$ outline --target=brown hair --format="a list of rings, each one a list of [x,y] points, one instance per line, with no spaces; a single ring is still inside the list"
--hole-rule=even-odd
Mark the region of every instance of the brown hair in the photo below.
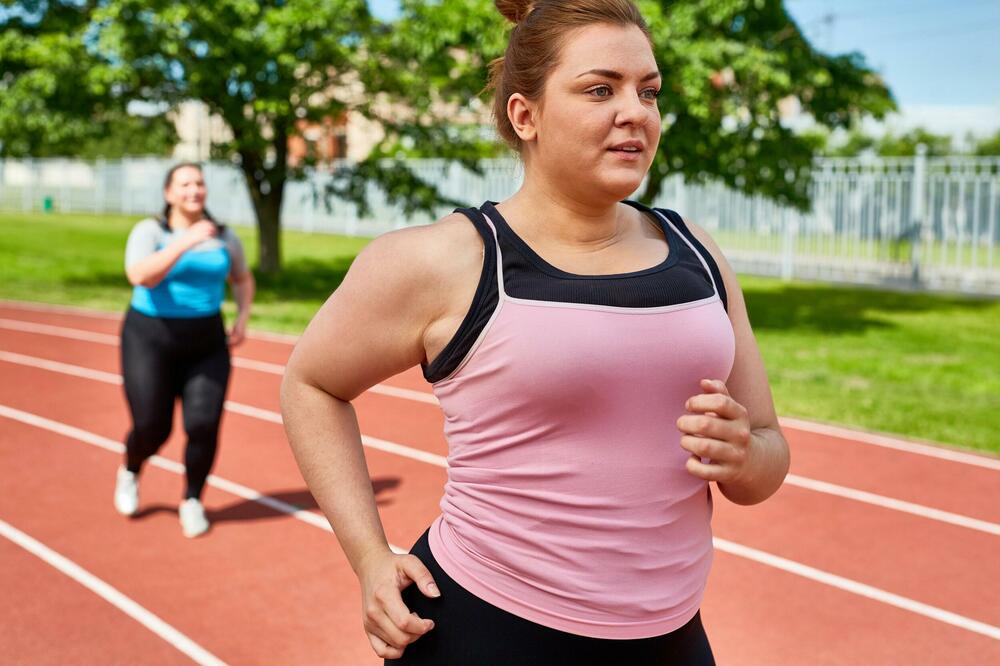
[[[621,26],[637,26],[649,39],[649,31],[643,18],[631,0],[495,0],[495,5],[502,15],[515,23],[504,55],[491,62],[488,88],[494,91],[493,112],[498,132],[505,142],[516,150],[520,150],[521,143],[507,114],[507,102],[512,94],[520,93],[530,100],[540,99],[549,73],[557,64],[563,38],[572,30],[594,24],[603,23]]]

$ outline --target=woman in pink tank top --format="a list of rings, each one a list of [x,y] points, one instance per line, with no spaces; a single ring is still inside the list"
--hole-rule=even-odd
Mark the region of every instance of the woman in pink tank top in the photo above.
[[[364,629],[376,654],[394,664],[606,664],[702,666],[715,663],[698,613],[712,559],[711,482],[734,504],[757,504],[776,492],[787,472],[790,454],[777,422],[766,374],[735,275],[711,237],[673,212],[623,200],[639,187],[657,151],[661,125],[657,100],[661,81],[644,21],[630,0],[496,1],[501,13],[515,23],[505,56],[490,65],[498,132],[524,161],[524,183],[510,200],[459,210],[434,224],[388,233],[368,245],[296,345],[282,384],[282,408],[288,437],[304,477],[335,532],[362,586]],[[444,412],[449,472],[439,516],[407,555],[392,553],[377,513],[352,400],[370,387],[419,363]]]

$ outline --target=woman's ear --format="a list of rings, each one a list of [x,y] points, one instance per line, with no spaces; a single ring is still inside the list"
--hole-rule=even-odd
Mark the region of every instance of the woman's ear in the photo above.
[[[537,117],[538,107],[537,103],[530,101],[520,93],[514,93],[507,100],[507,115],[516,133],[521,140],[526,142],[535,140],[537,133]]]

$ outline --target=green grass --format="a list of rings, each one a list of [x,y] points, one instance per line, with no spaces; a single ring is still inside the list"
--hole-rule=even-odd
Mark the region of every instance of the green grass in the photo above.
[[[909,267],[913,249],[911,240],[864,240],[839,236],[797,236],[794,245],[794,255],[799,259],[815,257],[821,260],[833,256],[866,261],[891,261]],[[923,244],[921,250],[924,265],[945,266],[961,266],[1000,271],[1000,259],[996,245],[979,243],[973,246],[967,239],[960,245],[955,242],[944,242],[937,240]],[[730,231],[713,232],[713,237],[722,247],[733,250],[779,254],[783,252],[785,240],[781,233],[759,234],[738,233]]]
[[[754,328],[766,362],[779,413],[920,438],[1000,453],[1000,371],[1000,337],[995,333],[1000,319],[1000,301],[918,293],[902,293],[742,276],[742,282]],[[0,215],[0,298],[70,304],[119,311],[124,310],[131,291],[121,271],[125,239],[136,217],[5,213]],[[337,285],[366,239],[286,232],[283,237],[285,269],[278,278],[261,277],[251,325],[255,329],[298,333]],[[256,236],[252,229],[238,228],[252,258],[256,253]]]

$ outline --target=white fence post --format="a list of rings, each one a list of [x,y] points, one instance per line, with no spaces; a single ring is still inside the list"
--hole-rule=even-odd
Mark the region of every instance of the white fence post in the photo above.
[[[795,258],[795,245],[797,241],[798,225],[799,212],[785,208],[782,211],[783,241],[782,254],[781,277],[783,281],[790,281],[793,277]]]
[[[923,144],[917,144],[914,164],[911,190],[910,221],[910,226],[912,242],[911,259],[911,278],[914,285],[919,285],[923,278],[921,271],[922,254],[925,241],[930,241],[928,219],[926,212],[926,195],[927,168],[926,159],[927,147]]]

